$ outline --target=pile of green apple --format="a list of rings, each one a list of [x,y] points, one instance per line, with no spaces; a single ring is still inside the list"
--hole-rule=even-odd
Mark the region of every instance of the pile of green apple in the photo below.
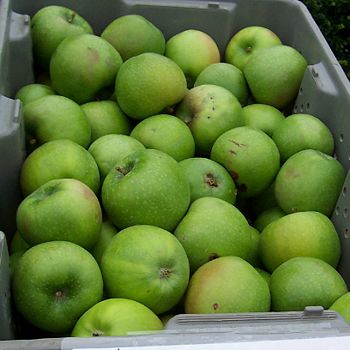
[[[36,83],[23,87],[16,95],[22,102],[28,155],[21,170],[20,181],[23,199],[17,210],[17,231],[11,242],[12,291],[16,308],[25,319],[38,328],[52,333],[79,336],[121,335],[142,331],[160,331],[163,327],[162,319],[176,313],[222,313],[302,310],[305,306],[318,304],[328,308],[349,290],[336,269],[342,252],[338,236],[330,218],[345,178],[345,170],[333,156],[334,142],[330,129],[315,116],[304,114],[287,115],[298,92],[307,64],[305,58],[294,48],[284,45],[271,30],[261,27],[247,27],[234,34],[222,58],[214,40],[202,31],[190,29],[177,34],[166,41],[160,29],[139,15],[121,16],[108,25],[100,36],[94,35],[91,26],[73,10],[57,6],[49,6],[38,11],[32,19],[33,50],[38,79]]]

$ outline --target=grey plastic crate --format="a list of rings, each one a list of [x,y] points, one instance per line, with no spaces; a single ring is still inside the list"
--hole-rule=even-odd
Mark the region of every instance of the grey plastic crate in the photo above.
[[[131,13],[143,15],[159,27],[167,38],[183,30],[191,28],[205,31],[215,39],[222,53],[232,35],[240,29],[249,25],[260,25],[265,26],[276,32],[284,43],[294,47],[304,55],[309,65],[305,73],[301,87],[293,108],[295,112],[303,112],[315,115],[327,124],[335,136],[336,155],[345,168],[348,174],[332,218],[341,239],[343,252],[339,268],[350,288],[350,171],[350,84],[320,31],[305,6],[296,0],[227,0],[223,1],[175,0],[0,0],[0,216],[0,230],[4,231],[9,241],[15,230],[15,210],[21,198],[18,183],[19,171],[25,155],[24,142],[24,133],[20,102],[12,99],[20,87],[33,81],[30,29],[30,17],[41,7],[51,4],[63,5],[76,10],[90,22],[97,34],[116,17]],[[242,339],[234,332],[230,331],[225,335],[213,332],[212,324],[206,336],[195,332],[184,334],[182,328],[175,331],[168,330],[160,335],[148,335],[107,339],[79,339],[61,338],[26,341],[17,340],[0,342],[0,349],[62,349],[107,347],[122,348],[127,346],[202,343],[238,341]],[[4,237],[0,236],[0,273],[1,279],[0,298],[0,339],[12,338],[10,323],[10,305],[8,297],[4,298],[3,289],[8,293],[9,277],[8,258]],[[343,327],[341,331],[327,320],[329,326],[320,331],[320,319],[314,317],[309,327],[301,328],[297,334],[293,333],[292,338],[314,337],[344,335],[348,327]],[[285,332],[280,334],[273,327],[272,314],[264,314],[267,329],[275,334],[268,334],[268,339],[292,337]],[[255,322],[253,314],[249,321],[252,326],[249,328],[250,340],[262,340],[263,336],[253,329],[259,326]],[[194,321],[196,327],[202,323],[205,330],[209,325],[199,318]],[[187,319],[187,325],[194,320],[182,315],[180,319]],[[293,319],[286,315],[286,322],[293,323]],[[179,326],[177,319],[171,324]],[[216,323],[222,326],[227,323]]]

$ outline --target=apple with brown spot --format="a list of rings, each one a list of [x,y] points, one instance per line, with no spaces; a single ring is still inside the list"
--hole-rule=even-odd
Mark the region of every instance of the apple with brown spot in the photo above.
[[[226,132],[219,137],[214,144],[211,151],[211,158],[225,167],[230,173],[236,183],[241,196],[248,198],[255,196],[262,192],[270,186],[280,167],[280,155],[277,147],[273,140],[262,131],[257,129],[245,126],[232,129]]]
[[[195,87],[188,91],[184,98],[175,110],[175,115],[184,121],[190,127],[195,143],[196,155],[209,155],[212,147],[217,138],[225,132],[231,129],[244,125],[242,113],[242,108],[237,98],[228,90],[220,86],[214,85],[206,84]]]
[[[234,205],[236,198],[236,187],[234,182],[230,175],[224,167],[210,159],[197,157],[195,158],[189,158],[179,162],[185,176],[189,180],[191,195],[191,202],[192,202],[201,197],[214,197],[222,199]]]

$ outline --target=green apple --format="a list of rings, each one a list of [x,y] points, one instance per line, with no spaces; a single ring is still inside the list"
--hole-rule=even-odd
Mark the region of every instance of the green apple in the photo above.
[[[232,93],[223,87],[215,85],[200,85],[189,90],[185,97],[177,107],[175,111],[175,115],[184,121],[190,128],[194,138],[196,147],[196,153],[199,155],[208,155],[214,143],[219,136],[230,129],[243,125],[242,110],[240,103]]]
[[[329,308],[329,309],[337,312],[349,323],[350,323],[350,292],[347,292],[335,301]]]
[[[269,286],[271,278],[271,274],[264,270],[260,268],[256,267],[255,266],[256,271],[262,276]]]
[[[46,96],[53,95],[55,94],[54,90],[49,86],[44,84],[34,83],[33,84],[29,84],[24,86],[17,91],[15,98],[20,100],[22,102],[23,106],[42,97]]]
[[[90,249],[94,246],[98,239],[100,234],[102,222],[102,212],[98,199],[92,190],[86,185],[80,181],[73,179],[57,179],[49,181],[41,186],[25,198],[20,204],[17,210],[16,221],[18,230],[24,238],[30,245],[34,245],[50,241],[69,241],[78,244],[86,249]]]
[[[245,260],[249,262],[251,265],[255,267],[262,266],[262,263],[260,257],[260,241],[261,235],[259,231],[254,227],[250,225],[250,235],[251,237],[250,248],[248,256]]]
[[[249,26],[240,30],[232,36],[225,50],[225,61],[237,67],[241,70],[243,70],[248,60],[255,54],[261,51],[263,49],[283,44],[276,34],[269,29],[265,27],[257,26]]]
[[[71,99],[80,104],[92,101],[99,91],[113,85],[118,71],[122,63],[121,57],[111,44],[99,37],[91,34],[83,34],[65,38],[59,45],[52,56],[50,63],[50,74],[53,88],[58,93]]]
[[[307,62],[303,56],[295,49],[289,46],[283,45],[276,46],[264,49],[251,57],[246,64],[243,71],[249,87],[252,94],[257,103],[268,104],[280,109],[285,107],[294,100],[299,90],[307,66]]]
[[[104,180],[108,173],[110,172],[114,165],[130,154],[137,151],[144,150],[145,148],[142,143],[135,139],[129,136],[125,135],[110,134],[101,137],[94,141],[90,146],[88,150],[94,158],[98,166],[102,180]]]
[[[17,310],[25,319],[38,328],[55,333],[70,332],[78,319],[83,313],[102,299],[103,289],[103,281],[99,267],[92,255],[87,251],[74,243],[62,241],[55,241],[39,244],[26,251],[20,259],[14,272],[12,285],[13,297]]]
[[[100,184],[100,177],[98,167],[92,155],[83,147],[72,141],[63,139],[51,141],[44,144],[39,147],[26,158],[22,166],[20,174],[20,186],[25,197],[50,180],[62,178],[73,178],[81,181],[92,189],[97,194]]]
[[[101,37],[113,45],[120,54],[124,62],[125,61],[134,56],[148,52],[152,52],[163,55],[165,50],[165,39],[163,33],[153,24],[144,17],[136,14],[132,14],[130,15],[120,16],[109,24],[104,30],[101,35]]]
[[[261,104],[252,104],[247,106],[243,107],[242,112],[244,123],[247,126],[254,127],[259,129],[263,131],[271,137],[276,129],[278,128],[280,124],[285,118],[283,114],[279,110],[272,106]]]
[[[247,102],[249,92],[248,87],[243,74],[241,70],[234,66],[230,64],[226,63],[215,63],[206,67],[198,76],[195,82],[194,87],[207,84],[216,85],[223,87],[230,91],[239,101],[241,105],[245,105]]]
[[[93,248],[91,252],[95,258],[99,265],[101,265],[102,256],[105,250],[108,246],[110,243],[112,239],[118,232],[118,230],[110,223],[106,221],[102,223],[101,230],[98,239]]]
[[[112,134],[118,134],[129,135],[131,129],[131,125],[130,121],[117,104],[116,102],[112,101],[94,101],[81,105],[81,107],[85,113],[91,127],[91,142],[105,135]]]
[[[317,118],[308,114],[293,114],[284,119],[284,121],[278,125],[274,132],[272,137],[280,152],[281,160],[284,161],[294,154],[305,149],[313,149],[327,154],[332,155],[334,150],[334,141],[333,136],[327,125]]]
[[[23,109],[23,116],[26,134],[26,138],[29,146],[34,147],[49,141],[60,139],[67,139],[73,141],[86,148],[89,146],[91,138],[91,128],[87,118],[83,110],[77,103],[65,97],[56,95],[45,96],[25,105]]]
[[[170,231],[174,229],[177,224],[182,218],[186,212],[190,203],[190,188],[188,183],[183,175],[180,167],[174,159],[168,155],[160,151],[151,149],[147,149],[133,153],[114,165],[113,169],[109,173],[105,179],[102,188],[102,200],[103,206],[110,220],[119,228],[123,228],[134,225],[151,225],[158,226]]]
[[[93,306],[80,317],[73,330],[71,335],[74,337],[86,337],[109,336],[126,336],[133,332],[142,333],[148,333],[151,331],[161,331],[164,327],[159,317],[148,308],[142,304],[133,300],[121,298],[111,298],[100,302]]]
[[[249,198],[257,195],[266,189],[273,181],[280,167],[280,155],[277,147],[270,137],[261,130],[245,126],[232,129],[226,132],[219,137],[214,144],[211,153],[211,159],[223,165],[229,172],[235,181],[239,192],[243,196]]]
[[[101,268],[106,289],[109,297],[120,297],[135,300],[145,305],[157,314],[168,311],[179,302],[185,291],[189,280],[189,262],[183,247],[173,234],[161,228],[148,225],[136,225],[126,228],[115,235],[102,256]]]
[[[9,250],[10,255],[9,258],[9,262],[10,268],[11,278],[18,263],[23,254],[31,247],[22,237],[17,230],[16,232],[12,238],[10,243]]]
[[[9,250],[9,251],[11,254],[19,252],[23,252],[27,250],[31,247],[24,239],[18,231],[18,229],[13,236],[10,243]]]
[[[175,160],[180,161],[194,156],[195,148],[195,143],[190,129],[183,121],[171,115],[163,114],[152,116],[138,123],[132,131],[130,136],[138,140],[147,148],[157,149],[172,156]]]
[[[270,208],[269,208],[261,212],[256,218],[254,223],[254,227],[259,231],[262,232],[266,226],[267,226],[272,222],[277,220],[282,217],[286,215],[286,214],[282,209],[277,206],[274,207]]]
[[[87,21],[72,9],[60,6],[46,6],[36,12],[31,21],[31,35],[33,43],[34,61],[44,69],[48,70],[51,57],[57,47],[65,38],[85,33],[93,34],[93,30]]]
[[[219,49],[213,38],[204,32],[199,30],[189,29],[175,35],[167,41],[164,55],[173,60],[183,71],[187,80],[187,84],[189,88],[193,87],[194,82],[201,71],[211,64],[220,62],[220,54]]]
[[[263,263],[267,270],[271,272],[284,262],[294,257],[300,256],[313,257],[323,260],[335,268],[337,267],[340,258],[341,250],[341,244],[336,230],[331,220],[323,214],[312,211],[307,212],[293,213],[276,220],[267,226],[261,233],[260,246],[260,255]]]
[[[26,251],[18,251],[9,255],[9,260],[10,276],[11,280],[13,277],[13,273],[14,275],[15,269],[16,269],[21,258],[25,252]]]
[[[290,157],[282,166],[276,177],[275,184],[275,196],[278,204],[286,213],[290,213],[302,211],[317,211],[329,216],[332,214],[345,179],[346,173],[341,163],[334,158],[317,150],[308,149],[299,152]]]
[[[208,262],[199,268],[192,276],[187,291],[185,301],[185,309],[186,313],[194,314],[201,313],[231,313],[254,312],[266,312],[270,310],[270,294],[268,285],[256,270],[247,262],[236,256],[225,256]]]
[[[213,259],[223,256],[238,256],[244,259],[249,259],[251,256],[251,250],[254,244],[250,227],[247,221],[243,215],[237,208],[223,200],[213,197],[204,197],[198,199],[192,203],[187,213],[175,229],[174,234],[183,246],[187,254],[190,264],[192,273],[202,265]]]
[[[225,168],[219,164],[207,158],[195,157],[197,158],[189,158],[179,162],[185,176],[190,184],[191,196],[191,202],[192,202],[201,197],[216,197],[224,200],[234,205],[236,198],[236,188],[233,180]]]
[[[285,262],[276,269],[271,275],[270,286],[272,305],[272,311],[303,311],[306,306],[322,306],[327,309],[340,297],[348,291],[345,281],[342,277],[333,267],[322,260],[311,257],[295,257]]]
[[[115,84],[115,93],[118,104],[125,113],[132,118],[141,120],[153,115],[161,113],[165,108],[170,108],[182,100],[187,91],[186,84],[186,80],[184,74],[180,68],[175,62],[168,58],[159,54],[153,53],[145,53],[132,57],[122,64],[117,76]]]

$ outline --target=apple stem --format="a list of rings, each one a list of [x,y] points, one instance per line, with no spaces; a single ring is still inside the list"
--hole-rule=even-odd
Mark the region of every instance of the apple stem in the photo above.
[[[162,279],[170,277],[171,273],[171,271],[167,268],[162,267],[161,269],[160,267],[160,278]]]
[[[206,175],[206,183],[211,187],[218,187],[218,185],[217,181],[213,175],[209,173],[209,174]]]
[[[69,18],[68,16],[68,22],[71,23],[72,23],[76,15],[75,11],[74,13],[73,11],[70,16]]]
[[[97,336],[102,336],[103,334],[104,333],[100,330],[95,330],[92,332],[92,336],[96,337]]]
[[[117,169],[116,170],[124,175],[124,176],[128,174],[129,171],[125,168],[119,166],[115,168]]]
[[[57,290],[55,294],[56,298],[62,298],[64,294],[62,290],[58,290],[58,292]]]
[[[252,47],[251,46],[247,46],[249,47],[246,47],[245,51],[248,53],[250,53],[252,51]]]
[[[214,310],[217,310],[219,308],[219,304],[217,303],[215,303],[212,305]]]

